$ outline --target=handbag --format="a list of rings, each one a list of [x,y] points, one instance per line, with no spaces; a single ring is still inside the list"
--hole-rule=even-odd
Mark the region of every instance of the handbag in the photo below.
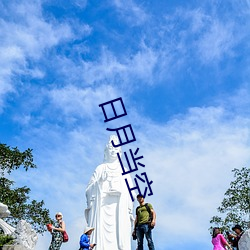
[[[65,231],[61,234],[63,234],[63,242],[68,242],[69,238],[69,237],[66,231]]]

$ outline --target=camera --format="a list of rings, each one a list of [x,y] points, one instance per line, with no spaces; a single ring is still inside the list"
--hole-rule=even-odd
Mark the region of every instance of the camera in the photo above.
[[[137,238],[135,230],[132,234],[133,241],[134,240],[138,239]]]

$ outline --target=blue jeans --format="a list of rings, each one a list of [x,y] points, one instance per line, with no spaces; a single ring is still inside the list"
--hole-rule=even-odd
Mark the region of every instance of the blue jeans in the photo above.
[[[136,233],[138,244],[138,250],[143,250],[143,242],[144,236],[145,234],[148,244],[148,246],[149,250],[155,250],[154,245],[152,238],[152,229],[149,228],[148,224],[140,224],[142,225],[138,225],[136,229]]]

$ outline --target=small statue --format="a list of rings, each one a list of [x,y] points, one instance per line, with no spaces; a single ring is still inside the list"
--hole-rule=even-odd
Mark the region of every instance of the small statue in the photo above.
[[[31,225],[24,220],[20,220],[17,225],[16,230],[14,234],[16,244],[22,245],[26,250],[34,250],[38,239],[38,237],[34,229],[32,229]]]
[[[4,234],[8,235],[12,235],[14,233],[15,229],[15,228],[6,223],[2,218],[5,218],[9,216],[10,215],[10,211],[8,210],[8,206],[0,202],[0,227],[4,232]]]
[[[32,229],[31,225],[24,220],[19,221],[17,225],[16,230],[15,228],[11,226],[3,220],[1,219],[7,217],[10,215],[10,211],[8,210],[8,206],[2,203],[0,203],[0,228],[2,228],[4,232],[4,234],[13,236],[15,244],[15,245],[19,245],[23,247],[23,249],[28,250],[34,250],[38,237],[34,229]]]

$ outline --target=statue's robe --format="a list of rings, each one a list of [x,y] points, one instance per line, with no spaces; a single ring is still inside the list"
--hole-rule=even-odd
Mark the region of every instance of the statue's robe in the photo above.
[[[91,235],[91,243],[97,243],[95,250],[131,250],[131,231],[133,224],[133,204],[131,200],[130,195],[123,176],[120,164],[119,163],[113,164],[105,163],[98,166],[92,176],[86,190],[87,208],[85,211],[85,215],[88,226],[96,228]],[[130,174],[125,175],[131,186]]]

